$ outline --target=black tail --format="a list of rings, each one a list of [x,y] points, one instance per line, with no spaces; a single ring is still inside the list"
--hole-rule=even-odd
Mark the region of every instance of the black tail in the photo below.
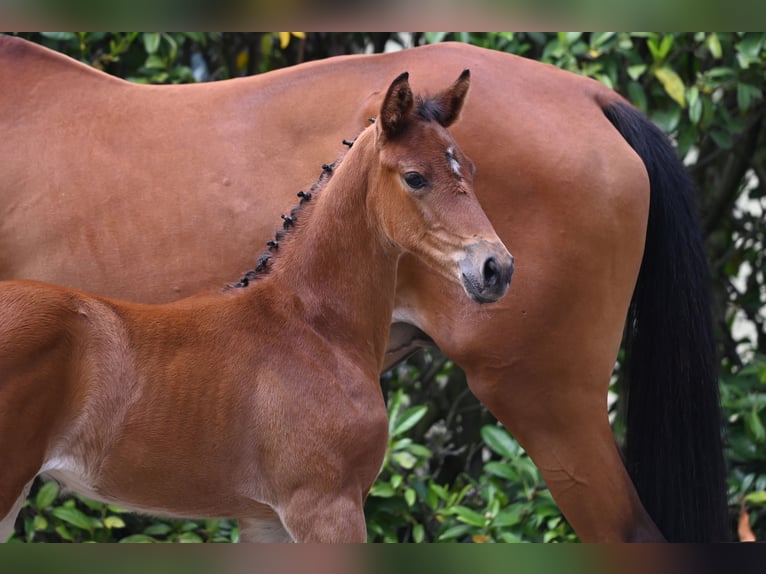
[[[665,135],[641,113],[630,105],[617,102],[602,110],[609,120],[643,160],[649,175],[651,189],[650,208],[645,251],[628,317],[626,345],[628,392],[625,456],[628,469],[645,508],[669,541],[703,542],[728,540],[726,476],[721,437],[722,423],[718,387],[718,376],[710,301],[710,277],[695,206],[694,188],[685,169]]]

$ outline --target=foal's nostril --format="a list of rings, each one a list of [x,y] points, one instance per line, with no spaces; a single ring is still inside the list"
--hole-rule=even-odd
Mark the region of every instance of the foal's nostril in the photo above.
[[[486,287],[494,287],[498,283],[500,276],[500,269],[497,261],[494,257],[490,257],[484,262],[483,274]]]

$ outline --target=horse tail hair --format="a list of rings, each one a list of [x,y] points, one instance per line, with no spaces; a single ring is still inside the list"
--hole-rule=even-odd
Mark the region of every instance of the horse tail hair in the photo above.
[[[627,103],[617,102],[604,106],[603,113],[644,162],[650,181],[650,205],[645,250],[627,319],[625,347],[627,383],[621,399],[627,398],[625,448],[624,453],[626,465],[646,510],[669,541],[706,542],[727,540],[729,529],[717,364],[711,312],[710,276],[701,229],[696,211],[694,185],[668,139],[647,117]]]

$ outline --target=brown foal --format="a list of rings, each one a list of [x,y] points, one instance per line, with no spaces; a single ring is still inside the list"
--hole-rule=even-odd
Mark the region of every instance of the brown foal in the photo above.
[[[32,281],[0,283],[0,455],[4,468],[0,478],[0,538],[7,539],[32,478],[43,473],[90,497],[147,513],[185,517],[234,517],[240,520],[242,540],[278,540],[348,542],[366,540],[363,502],[384,460],[388,420],[379,382],[391,322],[399,256],[406,251],[443,278],[460,285],[475,304],[498,300],[508,290],[514,261],[496,235],[473,192],[473,166],[446,130],[458,117],[470,83],[466,70],[452,87],[430,99],[414,99],[405,73],[390,85],[376,123],[363,131],[340,162],[327,167],[314,191],[300,194],[304,208],[285,219],[285,227],[295,226],[236,286],[157,306],[121,302]]]

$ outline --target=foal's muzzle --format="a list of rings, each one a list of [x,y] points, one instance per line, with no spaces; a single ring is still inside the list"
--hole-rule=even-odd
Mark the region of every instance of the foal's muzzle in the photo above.
[[[466,255],[459,263],[464,288],[467,294],[478,303],[484,303],[495,302],[505,295],[509,287],[514,269],[514,258],[501,243],[492,243],[482,240],[466,247],[465,251]]]

